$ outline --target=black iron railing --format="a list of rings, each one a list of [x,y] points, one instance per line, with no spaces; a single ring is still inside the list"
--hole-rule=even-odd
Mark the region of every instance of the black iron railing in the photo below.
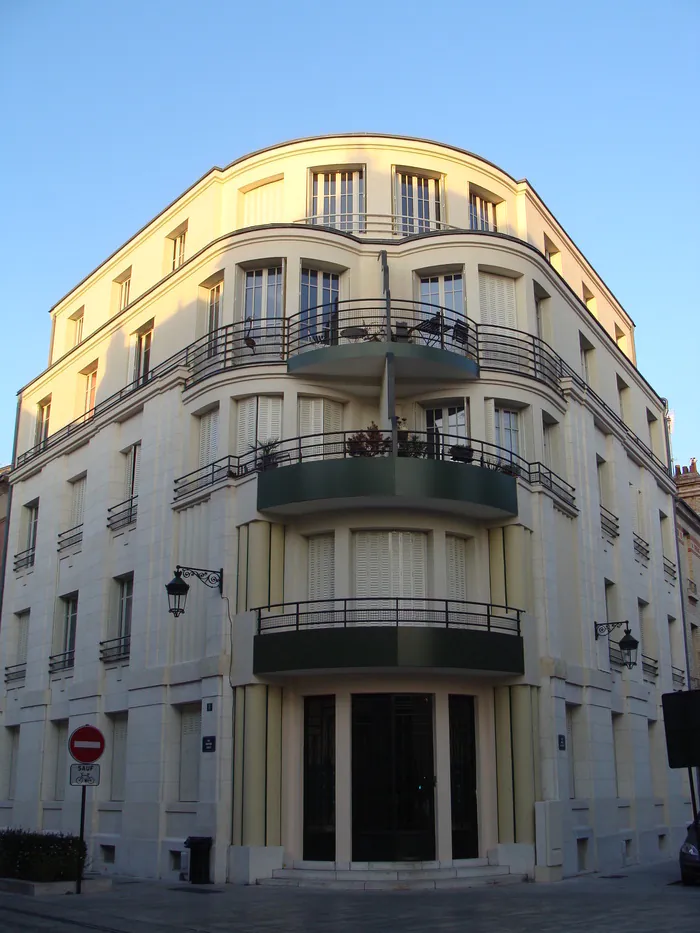
[[[611,537],[619,537],[619,518],[603,506],[601,504],[600,509],[600,513],[601,529],[604,535]]]
[[[633,541],[634,551],[643,561],[648,561],[650,554],[650,547],[648,542],[635,532],[633,532]]]
[[[265,363],[280,363],[286,359],[286,343],[287,321],[283,318],[267,318],[265,319],[251,319],[225,326],[203,337],[189,346],[186,363],[190,373],[185,382],[186,388],[204,379],[217,373],[243,366],[257,365]]]
[[[107,516],[107,526],[114,531],[133,523],[137,521],[138,496],[134,496],[108,509]]]
[[[422,431],[398,430],[395,449],[391,430],[367,428],[359,430],[319,433],[262,444],[241,456],[229,455],[176,479],[174,498],[178,499],[226,480],[240,478],[253,473],[300,463],[329,459],[387,457],[392,456],[449,461],[466,465],[474,465],[520,477],[529,483],[546,488],[570,505],[575,506],[575,489],[548,467],[539,462],[531,463],[506,448],[473,438]]]
[[[100,660],[107,663],[114,661],[124,660],[130,658],[130,635],[125,635],[106,640],[100,642]]]
[[[675,582],[677,575],[677,570],[675,562],[674,562],[665,556],[663,558],[663,567],[665,576],[671,581]]]
[[[659,665],[658,660],[644,654],[641,655],[643,673],[648,675],[653,678],[658,677]]]
[[[74,546],[81,544],[83,537],[83,523],[58,534],[57,539],[57,551],[61,552]]]
[[[19,571],[19,570],[34,566],[35,558],[35,547],[32,547],[16,554],[14,558],[14,571]]]
[[[56,673],[65,670],[72,669],[74,666],[74,660],[75,652],[73,648],[71,650],[53,655],[49,657],[49,673]]]
[[[324,600],[320,599],[272,605],[256,609],[258,634],[286,631],[297,631],[318,628],[340,628],[382,626],[431,627],[499,632],[517,636],[521,635],[521,620],[522,610],[502,605],[458,600],[409,597],[355,597]]]
[[[622,653],[617,643],[611,639],[609,642],[609,659],[611,667],[622,668],[624,664]]]
[[[11,683],[25,680],[26,676],[26,669],[27,665],[25,661],[14,665],[9,665],[5,667],[5,683]]]
[[[682,689],[685,687],[686,679],[685,671],[681,668],[674,666],[671,667],[672,680],[674,687],[679,687]]]
[[[439,220],[415,216],[411,214],[380,214],[363,212],[357,213],[348,213],[337,211],[326,213],[307,216],[294,221],[295,224],[326,228],[344,233],[365,234],[381,238],[394,237],[400,238],[439,231],[464,233],[469,231],[446,223]]]

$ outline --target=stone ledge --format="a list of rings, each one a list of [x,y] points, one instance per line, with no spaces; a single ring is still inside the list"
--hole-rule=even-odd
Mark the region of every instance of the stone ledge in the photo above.
[[[0,892],[19,894],[30,896],[41,896],[65,894],[75,894],[76,881],[42,882],[34,882],[26,880],[0,878]],[[83,879],[82,886],[83,893],[97,893],[112,889],[112,878],[99,877]]]

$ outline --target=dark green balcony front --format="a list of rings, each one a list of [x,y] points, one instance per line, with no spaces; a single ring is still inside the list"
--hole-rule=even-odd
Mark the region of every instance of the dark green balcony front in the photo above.
[[[516,477],[489,467],[440,459],[393,456],[376,456],[310,460],[265,470],[258,475],[257,507],[259,511],[283,515],[290,515],[348,508],[408,508],[447,512],[481,520],[504,520],[518,515]]]

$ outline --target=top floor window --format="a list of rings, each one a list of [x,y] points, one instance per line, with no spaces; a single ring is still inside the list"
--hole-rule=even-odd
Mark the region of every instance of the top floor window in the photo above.
[[[561,252],[554,242],[545,234],[544,237],[544,253],[546,261],[560,274],[562,274],[562,267]]]
[[[172,270],[174,271],[180,267],[185,261],[185,251],[186,229],[171,238],[172,240]]]
[[[222,293],[222,283],[220,282],[209,289],[208,302],[208,333],[212,333],[219,329],[220,325],[220,320]]]
[[[397,232],[403,235],[427,232],[441,228],[444,214],[440,179],[410,172],[396,171],[395,207]]]
[[[128,306],[130,299],[130,276],[119,283],[119,310],[123,310]]]
[[[69,319],[69,339],[71,347],[77,346],[82,341],[83,337],[84,311],[84,307],[80,307]]]
[[[35,445],[44,444],[49,435],[49,430],[51,406],[51,396],[38,404],[37,409],[35,431]]]
[[[475,230],[479,230],[497,232],[496,204],[482,196],[474,192],[470,192],[469,201],[470,229]]]
[[[313,224],[320,224],[334,227],[343,231],[364,232],[365,226],[365,208],[364,173],[362,169],[314,172],[312,178],[311,219]]]

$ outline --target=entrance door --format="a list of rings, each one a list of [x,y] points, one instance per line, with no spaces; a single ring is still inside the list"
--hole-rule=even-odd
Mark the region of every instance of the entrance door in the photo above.
[[[450,760],[451,790],[452,844],[452,859],[475,858],[479,856],[477,810],[476,761],[474,706],[474,697],[465,695],[449,695]]]
[[[433,721],[433,698],[429,695],[407,694],[369,694],[352,696],[352,861],[434,860],[435,856]]]
[[[303,842],[303,859],[308,860],[335,861],[335,696],[326,696],[310,696],[305,698],[304,735],[304,779],[303,802],[304,811]]]

